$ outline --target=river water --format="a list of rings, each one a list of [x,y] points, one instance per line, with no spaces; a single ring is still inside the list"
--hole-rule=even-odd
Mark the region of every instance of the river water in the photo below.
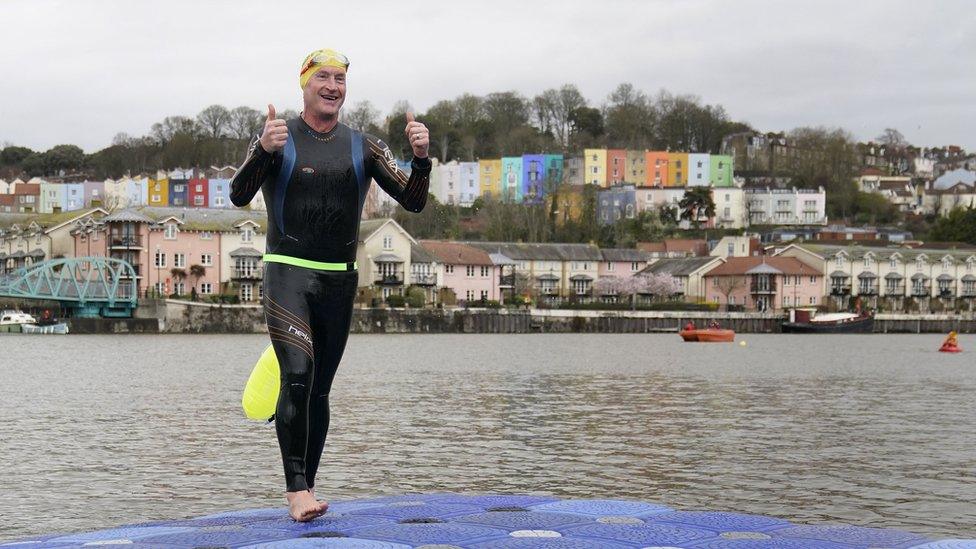
[[[825,336],[745,335],[746,344],[683,344],[675,334],[643,335],[353,335],[332,392],[332,429],[316,487],[336,499],[431,491],[533,493],[582,498],[628,498],[662,503],[681,509],[725,510],[770,515],[808,523],[846,522],[864,526],[899,528],[940,537],[976,537],[976,339],[965,335],[959,343],[972,352],[953,355],[936,353],[941,336]],[[283,480],[273,426],[243,419],[240,392],[267,336],[4,336],[0,338],[0,540],[42,533],[92,529],[156,519],[172,519],[282,504]]]

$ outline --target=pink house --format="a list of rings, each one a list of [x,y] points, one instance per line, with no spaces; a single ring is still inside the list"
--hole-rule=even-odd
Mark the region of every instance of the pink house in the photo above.
[[[442,286],[453,290],[459,302],[473,303],[477,301],[494,300],[502,300],[499,286],[502,267],[494,263],[487,252],[462,243],[430,240],[421,240],[420,244],[428,253],[434,257],[441,275]]]
[[[75,235],[75,256],[100,255],[122,259],[133,265],[140,294],[158,292],[158,295],[189,295],[194,287],[200,296],[220,293],[220,233],[189,227],[179,216],[162,214],[159,220],[137,210],[124,210],[102,218],[98,235],[79,231]],[[200,276],[193,276],[190,268],[197,264],[204,270]]]
[[[724,305],[741,306],[746,309],[762,311],[780,310],[785,308],[817,306],[822,295],[823,273],[794,257],[763,257],[727,257],[724,263],[708,271],[704,276],[704,292],[706,299]]]
[[[629,277],[639,272],[647,266],[651,259],[651,254],[645,251],[634,249],[600,249],[601,260],[598,266],[597,279],[610,276],[621,277]]]

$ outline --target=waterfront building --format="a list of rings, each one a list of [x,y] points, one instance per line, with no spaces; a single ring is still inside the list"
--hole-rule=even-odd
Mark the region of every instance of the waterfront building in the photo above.
[[[502,157],[502,200],[506,202],[521,202],[522,198],[522,183],[523,161],[522,157]]]
[[[732,257],[723,260],[716,258],[723,263],[707,271],[703,277],[703,290],[707,300],[726,306],[740,307],[746,310],[767,311],[771,312],[793,307],[819,306],[822,296],[823,276],[821,271],[795,257],[759,257]]]
[[[411,250],[410,276],[409,283],[410,287],[417,288],[423,291],[426,305],[439,303],[438,294],[439,289],[443,284],[442,279],[443,271],[439,269],[436,258],[418,243],[411,243]]]
[[[852,297],[861,299],[863,306],[888,310],[920,310],[924,312],[962,307],[972,310],[976,296],[976,246],[941,248],[926,246],[920,248],[828,245],[804,243],[790,245],[777,252],[777,256],[796,257],[818,268],[825,278],[821,294],[837,308],[848,309]]]
[[[625,182],[640,186],[645,184],[647,178],[646,173],[646,151],[627,150],[626,153],[626,161],[624,179]]]
[[[680,152],[668,152],[668,175],[670,186],[678,186],[683,187],[688,186],[689,182],[688,176],[689,174],[688,169],[688,153]]]
[[[750,225],[774,224],[779,225],[827,225],[827,220],[825,209],[826,198],[824,188],[812,189],[789,188],[784,189],[768,188],[746,188],[744,200]]]
[[[709,155],[710,166],[709,170],[711,186],[716,188],[721,187],[733,187],[733,161],[731,155]]]
[[[608,187],[607,166],[607,153],[606,149],[584,149],[584,183],[591,184],[601,187]]]
[[[488,253],[483,250],[463,243],[433,240],[421,240],[420,244],[436,261],[437,277],[442,287],[451,290],[459,303],[472,305],[490,300],[501,301],[500,285],[501,268],[494,264]]]
[[[545,157],[541,154],[527,154],[522,156],[522,166],[523,170],[521,176],[521,200],[526,203],[535,204],[541,204],[546,192],[547,179]]]
[[[532,290],[543,299],[550,302],[566,299],[588,301],[592,296],[592,286],[598,275],[599,264],[602,259],[599,248],[591,244],[563,244],[480,242],[468,242],[467,244],[481,249],[490,254],[500,254],[515,263],[514,275],[525,279]]]
[[[692,153],[688,155],[688,186],[710,186],[711,182],[710,170],[711,164],[710,155],[701,153]]]
[[[642,250],[627,248],[600,248],[601,259],[597,271],[597,280],[609,276],[624,277],[631,276],[638,273],[648,265],[652,260],[651,254]]]
[[[266,249],[267,219],[263,213],[248,213],[242,217],[241,210],[230,209],[191,212],[188,217],[196,222],[196,226],[205,230],[201,235],[201,239],[216,237],[219,243],[219,255],[213,258],[199,256],[200,265],[209,268],[211,264],[219,275],[219,284],[218,288],[221,293],[235,295],[243,302],[260,302],[263,297],[263,281],[264,269],[263,254]]]
[[[762,251],[760,239],[754,235],[747,235],[733,236],[729,235],[721,238],[712,248],[709,254],[714,257],[728,258],[729,257],[746,257],[760,255]]]
[[[626,177],[627,171],[627,151],[620,149],[608,149],[606,152],[606,187],[614,186],[625,182],[629,182]]]
[[[40,214],[8,214],[0,215],[0,272],[10,272],[42,261],[60,257],[70,257],[75,255],[74,238],[71,231],[78,225],[104,216],[107,212],[99,207],[82,211],[64,212]]]
[[[375,288],[378,294],[375,296],[384,300],[391,295],[403,295],[406,282],[405,276],[411,272],[411,246],[418,244],[416,240],[391,218],[360,221],[357,255],[359,278],[358,284],[361,289]]]
[[[480,177],[480,194],[487,199],[499,200],[502,196],[502,163],[501,159],[488,159],[478,161]]]
[[[703,282],[703,275],[724,262],[720,257],[703,256],[703,257],[664,258],[656,260],[637,273],[644,276],[665,274],[670,276],[675,283],[677,290],[675,297],[688,302],[700,302],[706,299]]]
[[[263,192],[257,192],[248,207],[250,210],[257,211],[266,211],[265,197]]]

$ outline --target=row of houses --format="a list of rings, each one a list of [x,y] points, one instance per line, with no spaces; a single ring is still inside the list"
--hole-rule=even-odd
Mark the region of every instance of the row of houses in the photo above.
[[[757,225],[827,225],[826,194],[822,187],[816,189],[753,187],[745,188],[740,185],[714,187],[709,190],[715,206],[715,215],[707,216],[701,210],[697,218],[702,227],[739,229]],[[626,184],[599,191],[597,202],[597,218],[602,225],[612,224],[622,219],[632,219],[645,210],[659,211],[664,207],[672,209],[676,215],[680,212],[680,203],[690,187],[638,187]]]
[[[361,298],[385,299],[418,287],[428,303],[469,303],[501,300],[518,295],[549,303],[569,301],[617,301],[626,297],[611,284],[599,283],[645,277],[669,277],[673,283],[668,295],[642,297],[714,303],[727,308],[770,311],[793,307],[829,305],[844,308],[852,298],[862,298],[867,306],[897,309],[915,301],[920,307],[973,305],[976,293],[976,249],[942,249],[806,243],[783,245],[765,251],[754,237],[726,237],[707,250],[703,241],[672,240],[661,243],[643,243],[636,249],[602,249],[590,244],[557,244],[416,240],[391,218],[362,221],[357,255]],[[258,302],[262,296],[265,215],[246,211],[141,207],[111,213],[99,208],[81,212],[29,216],[0,214],[0,275],[54,257],[108,256],[126,260],[135,267],[134,286],[143,294],[231,294],[246,302]]]
[[[963,168],[958,168],[946,172],[932,180],[924,180],[908,176],[890,176],[877,169],[867,169],[863,171],[857,181],[860,191],[880,194],[904,213],[945,216],[955,208],[967,208],[976,207],[976,171]]]

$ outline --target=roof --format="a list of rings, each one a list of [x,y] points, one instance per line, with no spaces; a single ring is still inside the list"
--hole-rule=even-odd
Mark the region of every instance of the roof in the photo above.
[[[105,214],[105,210],[98,208],[89,208],[87,209],[66,211],[55,213],[8,213],[0,214],[0,227],[8,227],[15,224],[28,225],[33,222],[45,230],[56,228],[70,221],[90,215]]]
[[[480,249],[488,253],[500,253],[513,260],[540,261],[601,261],[602,257],[600,250],[597,246],[590,244],[548,243],[518,243],[496,242],[466,242],[466,244]]]
[[[36,258],[45,256],[45,252],[42,250],[38,248],[32,250],[26,254],[29,257]]]
[[[869,252],[876,260],[886,261],[896,254],[903,262],[911,262],[921,255],[938,258],[948,255],[959,261],[964,261],[970,257],[976,257],[976,247],[963,243],[949,243],[929,242],[920,247],[909,247],[894,245],[880,241],[875,242],[863,241],[855,245],[846,245],[805,242],[792,244],[798,248],[806,250],[826,259],[831,259],[840,252],[844,252],[849,259],[860,260]]]
[[[649,252],[641,250],[624,248],[600,248],[603,261],[630,262],[645,262],[651,259]]]
[[[13,194],[17,196],[24,195],[40,195],[40,184],[21,183],[16,186],[14,190]]]
[[[665,239],[664,242],[668,252],[684,251],[693,255],[708,255],[708,249],[707,241],[702,239]]]
[[[494,265],[488,253],[481,249],[461,242],[430,240],[421,240],[419,244],[439,262],[446,264],[457,265]]]
[[[252,247],[239,247],[228,253],[230,257],[263,257],[264,254],[258,250]]]
[[[489,257],[494,265],[514,265],[515,263],[512,259],[500,253],[489,253]]]
[[[424,247],[418,244],[411,243],[411,263],[433,263],[436,261],[435,257],[428,252]]]
[[[788,275],[815,276],[823,276],[820,272],[797,258],[777,256],[763,256],[753,257],[732,257],[726,258],[725,262],[707,272],[704,276],[720,276],[743,275],[764,263],[768,264],[783,274]]]
[[[763,262],[747,270],[745,274],[782,274],[782,271],[771,265],[769,263]]]
[[[374,219],[364,220],[360,222],[359,235],[360,240],[365,240],[373,234],[389,221],[389,218],[380,218]]]
[[[393,253],[388,252],[384,252],[371,259],[375,262],[380,263],[404,263],[404,260],[399,256]]]
[[[234,209],[214,209],[141,206],[117,213],[122,217],[119,221],[148,222],[156,223],[169,218],[176,218],[181,222],[180,231],[238,232],[237,226],[242,222],[250,221],[256,224],[262,231],[267,229],[267,212],[255,210]],[[108,216],[102,220],[108,220],[113,216]]]
[[[667,250],[664,242],[638,242],[637,245],[638,249],[642,251],[654,253],[665,253]]]
[[[126,209],[111,214],[101,219],[104,222],[125,222],[148,223],[154,223],[155,220],[137,211],[130,209]]]
[[[639,274],[669,274],[673,276],[687,276],[704,267],[710,263],[721,260],[719,258],[710,256],[706,257],[672,258],[661,259],[641,270]]]

